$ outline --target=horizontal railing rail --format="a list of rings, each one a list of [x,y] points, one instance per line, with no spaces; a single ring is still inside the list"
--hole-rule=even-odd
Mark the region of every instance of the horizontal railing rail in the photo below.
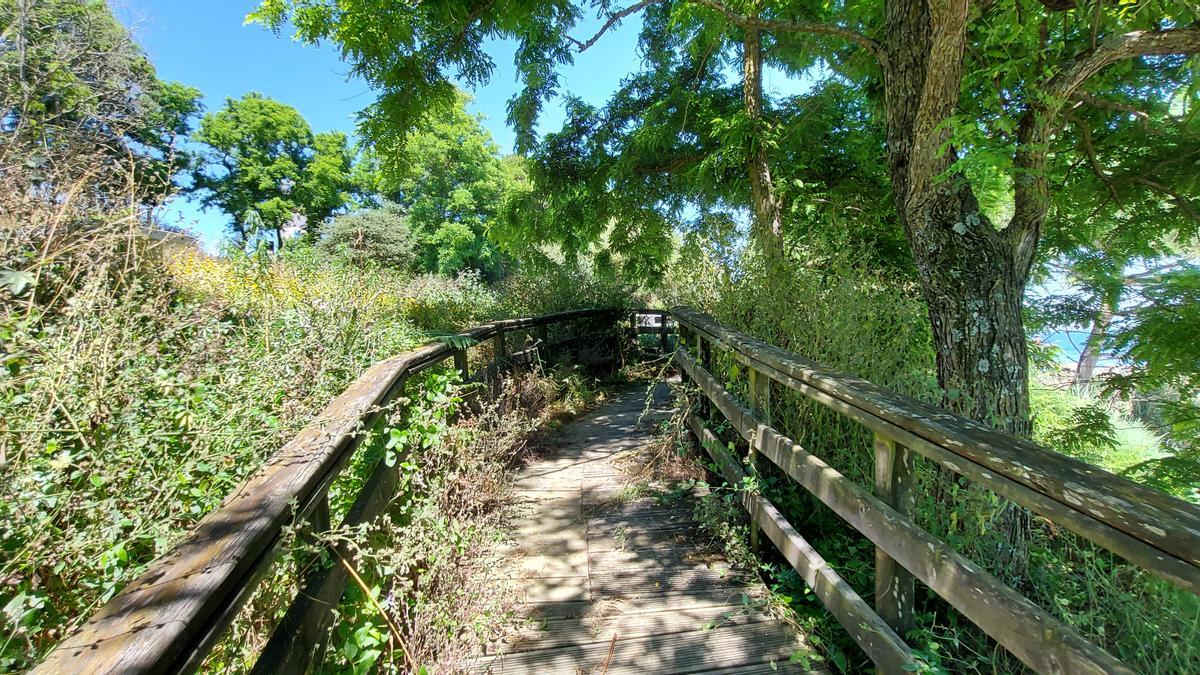
[[[608,343],[601,333],[615,337],[626,310],[600,309],[570,311],[538,317],[493,322],[374,364],[332,402],[309,424],[173,548],[61,642],[33,672],[144,673],[189,672],[196,670],[236,616],[278,554],[285,530],[296,523],[319,532],[329,528],[328,491],[372,426],[402,392],[406,379],[451,358],[464,380],[493,379],[508,366],[533,360],[538,349],[587,341],[593,350]],[[304,672],[323,647],[331,610],[344,590],[347,569],[336,565],[317,571],[303,581],[301,592],[274,632],[258,662],[257,672]],[[380,459],[342,524],[366,523],[384,510],[396,487],[397,474]],[[474,376],[468,372],[467,348],[491,340],[493,359],[483,373]],[[547,329],[576,323],[588,324],[564,339],[550,341]],[[524,332],[532,345],[510,353],[506,336]],[[351,552],[335,548],[335,559]]]
[[[918,454],[1108,549],[1152,573],[1192,593],[1200,592],[1200,508],[1071,458],[820,365],[726,327],[701,312],[681,307],[673,309],[682,341],[674,356],[685,375],[702,392],[702,414],[690,414],[689,426],[732,484],[738,484],[737,463],[704,425],[703,414],[714,406],[749,446],[752,466],[764,456],[877,546],[874,613],[760,494],[742,496],[756,526],[765,532],[833,614],[883,671],[894,672],[912,656],[900,638],[912,625],[914,579],[918,579],[1036,672],[1130,672],[1128,667],[912,521],[914,460]],[[866,426],[874,432],[875,490],[856,484],[771,425],[769,380],[787,387]],[[746,366],[749,383],[747,405],[737,399],[711,374],[714,348]]]

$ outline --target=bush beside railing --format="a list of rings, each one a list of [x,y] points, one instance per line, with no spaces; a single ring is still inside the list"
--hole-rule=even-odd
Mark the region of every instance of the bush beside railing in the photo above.
[[[531,363],[550,350],[576,344],[578,359],[615,347],[622,310],[598,309],[571,311],[534,318],[497,321],[379,362],[367,370],[310,424],[265,463],[262,468],[197,525],[170,553],[154,562],[146,572],[122,590],[76,631],[63,640],[33,672],[151,673],[195,671],[226,630],[280,552],[285,530],[296,523],[319,532],[329,528],[328,491],[373,425],[391,407],[410,377],[451,358],[463,381],[495,381],[511,366]],[[303,672],[319,657],[335,605],[343,590],[348,572],[343,565],[318,569],[303,581],[301,591],[260,655],[257,671]],[[351,526],[374,519],[391,499],[398,483],[395,469],[380,459],[347,514],[342,526]],[[491,360],[479,373],[468,373],[467,349],[490,341]],[[512,337],[523,333],[525,338],[519,345]],[[573,324],[577,329],[552,336]]]
[[[754,524],[771,539],[835,617],[884,672],[897,672],[915,667],[912,651],[901,637],[913,626],[914,578],[921,581],[1018,658],[1038,672],[1132,672],[1125,665],[912,521],[915,456],[926,458],[1118,554],[1164,580],[1193,593],[1200,593],[1200,508],[1097,468],[820,365],[723,326],[705,314],[686,308],[674,308],[682,343],[674,358],[702,394],[701,411],[690,415],[688,425],[731,483],[740,486],[744,478],[740,464],[705,424],[714,407],[749,445],[751,465],[765,457],[877,546],[874,611],[805,541],[766,498],[749,489],[742,496]],[[771,426],[768,381],[777,382],[868,427],[875,434],[875,493],[852,481]],[[715,349],[747,367],[749,407],[734,397],[712,373]]]

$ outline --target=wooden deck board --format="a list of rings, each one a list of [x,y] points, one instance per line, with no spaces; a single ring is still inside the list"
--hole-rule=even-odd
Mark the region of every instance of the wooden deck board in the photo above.
[[[801,636],[762,610],[762,590],[751,574],[735,569],[705,546],[687,500],[667,506],[651,498],[636,498],[621,467],[635,450],[653,438],[652,424],[637,424],[645,405],[645,388],[623,392],[605,407],[563,427],[552,441],[554,454],[524,468],[515,479],[518,510],[510,525],[511,541],[503,575],[515,581],[524,599],[528,623],[495,652],[476,661],[476,671],[502,673],[736,673],[803,672],[792,655],[808,651]],[[661,412],[666,402],[660,389],[656,401]]]
[[[493,673],[573,673],[605,670],[609,673],[691,673],[722,668],[774,664],[778,667],[787,666],[792,655],[797,649],[797,637],[789,628],[767,621],[761,621],[709,630],[692,630],[621,639],[619,632],[615,643],[611,638],[542,649],[532,649],[494,657],[485,663]]]

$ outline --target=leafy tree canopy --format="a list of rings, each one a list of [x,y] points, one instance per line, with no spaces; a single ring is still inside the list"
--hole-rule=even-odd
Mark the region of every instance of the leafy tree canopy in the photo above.
[[[375,264],[404,271],[412,271],[416,258],[416,246],[407,215],[399,205],[390,202],[386,202],[380,206],[337,216],[329,224],[320,243],[321,247],[330,253],[347,255],[352,262],[360,265]]]
[[[366,175],[370,189],[403,208],[417,241],[419,266],[426,271],[450,274],[469,268],[495,279],[502,271],[503,255],[487,236],[507,195],[521,177],[518,163],[500,160],[498,148],[478,117],[467,112],[468,96],[458,93],[453,107],[433,111],[422,117],[401,146],[376,146],[368,155]]]
[[[171,178],[186,166],[186,158],[175,150],[176,139],[188,132],[192,121],[201,109],[197,89],[158,78],[154,68],[104,2],[93,0],[47,0],[39,2],[0,2],[0,146],[0,173],[6,165],[23,164],[32,176],[60,182],[81,179],[105,193],[136,185],[142,197],[150,201],[161,199],[172,190]]]
[[[290,20],[303,40],[333,39],[357,72],[381,90],[380,99],[366,114],[367,135],[384,139],[411,129],[412,111],[449,98],[449,77],[478,85],[494,70],[484,48],[491,38],[517,42],[516,66],[524,88],[508,105],[522,151],[532,151],[534,191],[510,207],[528,223],[527,241],[557,240],[576,251],[603,239],[631,254],[631,270],[646,277],[666,262],[675,224],[685,214],[747,209],[752,213],[750,235],[772,269],[791,233],[843,231],[850,222],[878,250],[887,251],[901,228],[929,310],[945,406],[1017,434],[1029,435],[1028,358],[1021,303],[1044,238],[1065,240],[1079,213],[1068,198],[1058,203],[1073,215],[1049,219],[1056,197],[1102,137],[1126,160],[1151,158],[1145,143],[1163,148],[1179,141],[1180,124],[1158,128],[1165,137],[1121,132],[1134,113],[1166,102],[1191,112],[1197,97],[1194,54],[1200,52],[1200,12],[1182,0],[1107,3],[1043,0],[977,4],[961,0],[890,0],[884,3],[812,2],[808,0],[663,0],[532,3],[451,2],[413,7],[370,0],[266,0],[255,17],[277,28]],[[531,131],[539,108],[560,91],[558,71],[620,20],[642,13],[641,66],[602,110],[569,99],[567,128],[539,143]],[[1189,173],[1170,163],[1144,165],[1146,180],[1130,182],[1124,204],[1149,198],[1186,211]],[[801,98],[772,101],[762,94],[762,70],[768,66],[823,84]],[[595,35],[571,35],[592,12],[601,26]],[[893,248],[891,257],[903,268],[907,258]],[[841,105],[819,106],[822,92]],[[844,217],[849,206],[860,210],[862,218]],[[828,117],[814,122],[814,107]]]
[[[525,90],[509,103],[509,121],[519,130],[518,147],[527,148],[534,144],[533,126],[545,100],[557,92],[560,84],[556,68],[572,60],[572,49],[568,47],[567,33],[581,17],[581,7],[565,0],[492,2],[398,3],[382,0],[266,0],[249,16],[278,30],[288,23],[295,27],[297,37],[308,42],[330,39],[340,46],[354,73],[378,88],[382,95],[364,114],[364,134],[378,143],[395,144],[426,115],[454,108],[460,96],[449,74],[470,87],[487,82],[496,64],[481,46],[493,39],[512,39],[519,43],[515,64]]]
[[[298,213],[306,218],[309,232],[315,234],[326,219],[349,202],[353,156],[346,135],[340,132],[314,133],[296,109],[256,93],[250,93],[239,99],[228,99],[223,109],[210,113],[203,118],[193,140],[205,145],[201,164],[194,170],[192,191],[200,194],[203,206],[219,208],[233,219],[232,229],[239,242],[256,233],[247,229],[245,222],[250,212],[255,212],[267,228],[277,232]]]

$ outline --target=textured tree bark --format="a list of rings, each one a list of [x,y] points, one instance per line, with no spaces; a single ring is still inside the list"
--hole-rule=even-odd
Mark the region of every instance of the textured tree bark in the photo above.
[[[889,0],[887,4],[884,70],[889,166],[898,209],[909,239],[927,303],[937,355],[937,373],[945,407],[976,420],[1027,437],[1030,432],[1027,355],[1021,305],[1032,254],[1023,256],[1009,231],[998,231],[982,212],[968,182],[951,168],[956,159],[947,122],[954,113],[959,99],[967,30],[967,4],[965,0]]]
[[[773,186],[770,167],[766,150],[758,140],[763,131],[762,58],[761,34],[758,28],[744,27],[743,59],[744,79],[743,83],[744,109],[753,129],[750,154],[747,159],[751,188],[752,223],[751,229],[752,239],[763,256],[769,271],[777,270],[783,254],[782,239],[781,206]]]
[[[1027,185],[1023,196],[1018,194],[1013,223],[1000,232],[982,212],[968,180],[953,167],[957,159],[948,122],[957,109],[964,70],[968,9],[967,0],[887,0],[883,67],[889,164],[898,210],[914,256],[930,318],[944,408],[1027,439],[1031,434],[1027,344],[1022,315],[1022,301],[1040,226],[1048,206],[1044,178]],[[1005,530],[1004,565],[1015,574],[1028,563],[1026,542],[1031,525],[1029,511],[1011,504],[1000,523]],[[1029,132],[1041,132],[1047,128],[1029,123]],[[1025,159],[1044,162],[1044,154]],[[956,479],[946,472],[946,483]]]
[[[1028,270],[1017,268],[1010,242],[992,229],[988,221],[962,199],[954,201],[948,211],[932,215],[929,226],[912,231],[913,247],[927,303],[937,355],[937,374],[947,408],[986,424],[1028,438],[1031,432],[1026,337],[1021,308]],[[969,191],[961,191],[960,197],[971,197]],[[981,225],[967,224],[977,220]]]
[[[756,1],[741,16],[717,0],[692,0],[724,14],[744,31],[744,106],[751,120],[761,120],[761,41],[758,31],[766,29],[839,36],[870,51],[879,61],[883,74],[889,168],[897,207],[911,245],[927,300],[937,354],[937,371],[947,408],[1023,437],[1030,435],[1027,353],[1020,305],[1049,205],[1048,146],[1064,104],[1088,78],[1116,61],[1147,55],[1200,53],[1200,30],[1192,27],[1134,31],[1079,52],[1074,58],[1058,63],[1047,78],[1032,85],[1020,123],[1014,163],[1014,215],[1003,229],[996,228],[981,211],[967,179],[956,169],[951,124],[962,92],[970,0],[886,0],[884,38],[881,42],[835,25],[761,19]],[[768,259],[780,255],[780,205],[772,189],[766,153],[756,145],[748,157],[754,216],[752,235]]]

